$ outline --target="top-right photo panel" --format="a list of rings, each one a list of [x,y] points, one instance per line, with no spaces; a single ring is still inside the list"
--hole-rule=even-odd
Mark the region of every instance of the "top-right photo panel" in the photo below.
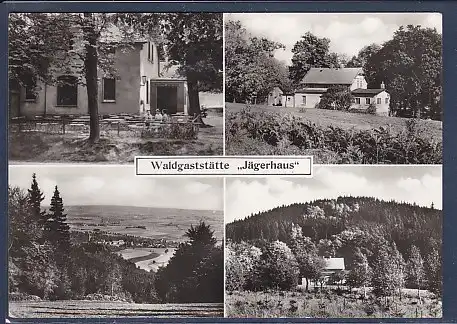
[[[442,123],[443,117],[442,64],[442,16],[438,13],[236,13],[224,15],[225,35],[225,155],[312,155],[316,164],[442,164]]]

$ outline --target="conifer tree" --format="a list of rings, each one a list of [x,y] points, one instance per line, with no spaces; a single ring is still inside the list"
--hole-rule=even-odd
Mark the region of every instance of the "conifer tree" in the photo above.
[[[66,215],[64,212],[63,201],[61,197],[57,186],[56,185],[53,197],[51,199],[51,206],[49,210],[48,226],[49,230],[49,237],[50,241],[54,242],[56,248],[62,251],[67,250],[70,244],[70,240],[69,227],[67,223]]]
[[[31,207],[34,220],[39,224],[41,228],[44,228],[47,220],[47,217],[45,212],[41,210],[41,203],[45,198],[38,185],[35,172],[32,176],[32,182],[31,187],[28,191],[29,195],[29,200]]]
[[[381,297],[381,296],[385,297],[391,295],[394,291],[395,284],[394,280],[395,270],[392,264],[391,256],[389,255],[389,251],[387,247],[381,246],[377,253],[376,257],[373,264],[373,276],[372,278],[373,292],[376,296]]]
[[[423,260],[419,249],[415,245],[411,245],[410,254],[409,259],[407,265],[407,278],[409,283],[417,287],[418,293],[418,297],[420,300],[420,289],[422,288],[425,277],[424,261]]]
[[[372,270],[368,263],[366,256],[359,250],[361,249],[357,247],[355,253],[354,252],[353,266],[348,275],[347,282],[350,287],[363,287],[364,294],[364,298],[366,298],[366,287],[369,283],[372,275]]]
[[[406,270],[405,272],[406,264],[403,257],[397,248],[396,244],[394,241],[391,246],[391,257],[393,272],[393,283],[395,288],[398,289],[400,300],[402,296],[401,291],[401,289],[404,287],[405,283],[405,278]]]

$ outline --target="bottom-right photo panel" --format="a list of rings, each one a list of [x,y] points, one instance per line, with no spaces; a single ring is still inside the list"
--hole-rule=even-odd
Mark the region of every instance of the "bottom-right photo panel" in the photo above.
[[[324,318],[442,318],[442,166],[314,166],[313,178],[288,177],[242,178],[226,178],[225,205],[226,238],[225,255],[225,313],[227,317],[246,318],[275,318],[279,317]]]

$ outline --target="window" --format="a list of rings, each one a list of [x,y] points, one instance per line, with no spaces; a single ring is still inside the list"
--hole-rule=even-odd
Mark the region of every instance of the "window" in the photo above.
[[[116,80],[113,78],[103,78],[103,101],[106,102],[114,102],[116,99]]]
[[[381,104],[381,98],[377,98],[377,104]]]
[[[37,96],[36,95],[36,78],[31,76],[30,76],[25,79],[25,100],[28,101],[36,101]]]
[[[77,78],[73,76],[58,76],[57,97],[57,106],[77,106]]]
[[[149,90],[150,92],[149,85],[149,80],[147,80],[146,83],[146,104],[149,104]]]
[[[370,101],[371,98],[366,98],[365,102],[366,100],[366,104],[368,104],[368,106],[371,102],[371,99]]]
[[[292,99],[289,97],[288,96],[287,101],[290,101]]]
[[[356,104],[360,104],[361,100],[360,102],[360,98],[355,98],[355,100]]]
[[[148,52],[148,60],[151,60],[151,42],[147,42]]]
[[[388,104],[389,100],[389,99],[387,96],[385,99],[385,104]]]
[[[306,96],[302,96],[302,104],[305,105],[306,105]]]
[[[165,52],[164,47],[163,45],[159,45],[158,48],[158,55],[159,61],[165,61]]]

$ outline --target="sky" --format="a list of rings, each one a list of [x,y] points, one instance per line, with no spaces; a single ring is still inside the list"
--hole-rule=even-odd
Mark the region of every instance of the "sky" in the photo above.
[[[225,223],[238,219],[242,219],[253,213],[269,210],[275,207],[294,203],[307,202],[319,199],[330,199],[348,195],[372,197],[384,200],[389,200],[393,199],[400,202],[416,203],[417,205],[430,207],[433,202],[436,209],[442,209],[442,166],[371,166],[367,165],[355,166],[314,166],[314,177],[306,179],[297,177],[280,178],[276,177],[264,178],[228,178],[226,186],[226,200]]]
[[[53,194],[55,185],[57,185],[63,199],[64,205],[111,205],[168,208],[203,210],[223,210],[223,180],[219,178],[191,178],[187,177],[171,178],[161,178],[139,177],[134,175],[134,168],[130,166],[62,166],[34,165],[36,166],[9,166],[9,184],[26,189],[30,188],[33,173],[36,173],[38,183],[45,196],[44,206],[49,205]]]
[[[325,37],[330,39],[330,52],[343,53],[351,57],[365,46],[374,43],[381,44],[392,38],[395,31],[401,26],[405,26],[409,24],[425,27],[436,28],[438,32],[442,34],[442,18],[440,13],[266,13],[234,13],[225,15],[225,20],[240,20],[245,28],[255,36],[262,36],[274,41],[280,42],[286,46],[286,50],[276,50],[275,57],[281,61],[285,61],[289,66],[292,56],[292,48],[302,35],[309,31],[320,38]]]

